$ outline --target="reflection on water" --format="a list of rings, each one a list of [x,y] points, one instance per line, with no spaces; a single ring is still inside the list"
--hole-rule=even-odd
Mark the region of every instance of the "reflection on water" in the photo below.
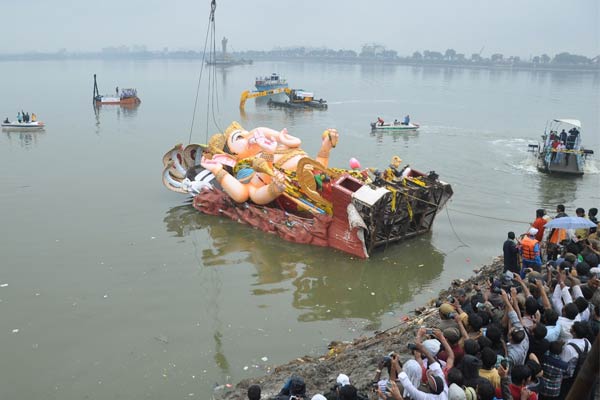
[[[117,119],[124,118],[132,118],[136,116],[139,107],[141,103],[135,104],[98,104],[93,106],[94,108],[97,124],[101,123],[100,122],[100,114],[111,115],[116,115]]]
[[[29,149],[36,147],[38,143],[39,137],[44,135],[44,130],[31,131],[13,130],[6,128],[1,129],[7,136],[11,145],[14,143],[18,143],[22,148]]]
[[[392,142],[396,143],[401,140],[407,143],[414,139],[418,138],[419,134],[419,130],[415,130],[391,131],[390,132],[378,130],[372,131],[371,129],[370,136],[374,138],[378,144],[381,144],[388,140],[387,138],[390,138]]]
[[[378,326],[382,315],[411,299],[443,271],[444,255],[432,246],[430,235],[421,236],[376,252],[369,261],[356,260],[328,248],[313,247],[308,252],[305,245],[289,243],[273,235],[261,232],[229,220],[202,214],[188,204],[169,209],[164,219],[167,231],[175,233],[178,237],[191,235],[196,230],[208,235],[209,240],[203,244],[199,254],[203,273],[209,279],[214,279],[221,269],[247,263],[255,268],[254,281],[251,292],[252,296],[264,296],[267,303],[271,296],[291,291],[290,301],[295,309],[302,310],[297,320],[304,322],[351,318],[359,318],[372,321],[374,326]],[[218,290],[221,284],[218,280],[207,286],[206,290]],[[210,294],[209,298],[219,298]],[[219,344],[218,335],[214,339]]]
[[[429,237],[421,237],[388,248],[385,252],[375,254],[370,263],[360,263],[341,259],[335,263],[306,265],[299,276],[294,279],[293,284],[295,288],[293,304],[294,308],[304,310],[299,319],[303,322],[341,318],[360,318],[377,322],[382,314],[408,301],[426,285],[440,275],[443,269],[444,255],[432,246]]]
[[[188,236],[191,231],[200,229],[207,224],[200,220],[203,218],[207,218],[207,216],[203,215],[193,208],[190,201],[188,204],[174,207],[167,211],[167,214],[163,220],[166,225],[167,232],[171,232],[175,233],[175,236],[180,237]]]
[[[395,74],[399,65],[389,64],[369,63],[365,63],[360,65],[360,74],[363,79],[371,79],[379,81],[386,77],[389,77]]]
[[[552,216],[552,212],[558,204],[570,203],[575,197],[578,185],[584,184],[583,178],[578,176],[567,177],[545,174],[540,171],[538,184],[539,198],[538,203],[545,207],[547,211]]]

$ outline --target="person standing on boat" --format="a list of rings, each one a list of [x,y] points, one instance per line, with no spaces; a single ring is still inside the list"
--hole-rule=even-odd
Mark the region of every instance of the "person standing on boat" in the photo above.
[[[573,129],[569,131],[569,134],[567,138],[567,142],[566,145],[567,149],[571,150],[575,148],[577,137],[578,132],[575,130]]]
[[[563,128],[559,136],[561,142],[565,145],[566,145],[567,141],[567,133]]]
[[[556,160],[557,156],[557,152],[558,148],[561,143],[555,136],[554,138],[551,145],[552,149],[551,159],[551,163],[558,163],[559,161],[560,160]]]
[[[18,123],[21,123],[22,121],[22,116],[21,112],[18,112],[17,115],[17,119]]]
[[[35,122],[37,121],[37,117],[35,113],[32,113],[31,116],[31,122]]]
[[[407,114],[404,118],[403,123],[401,124],[405,125],[409,125],[410,121],[410,116],[408,115]]]
[[[382,126],[384,125],[384,120],[380,117],[378,117],[377,120],[379,125]]]
[[[116,96],[119,97],[119,87],[117,86],[115,90],[116,92]]]

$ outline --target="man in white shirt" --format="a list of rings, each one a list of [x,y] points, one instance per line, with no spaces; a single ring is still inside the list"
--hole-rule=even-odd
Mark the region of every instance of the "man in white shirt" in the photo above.
[[[440,363],[436,362],[429,365],[427,372],[428,385],[431,393],[426,393],[417,389],[410,380],[407,374],[403,370],[398,377],[404,388],[409,394],[412,400],[448,400],[448,387],[443,375]]]

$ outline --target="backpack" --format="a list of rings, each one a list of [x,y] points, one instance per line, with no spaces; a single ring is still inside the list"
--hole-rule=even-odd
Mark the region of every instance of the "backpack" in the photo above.
[[[583,351],[574,343],[571,342],[567,344],[571,346],[577,351],[578,357],[575,369],[572,377],[574,378],[577,376],[585,361],[589,352],[589,343],[586,339],[585,342],[585,346]]]

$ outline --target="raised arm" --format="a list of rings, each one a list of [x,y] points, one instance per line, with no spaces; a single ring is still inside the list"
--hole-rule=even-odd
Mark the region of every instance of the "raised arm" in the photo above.
[[[434,329],[434,336],[439,340],[447,354],[446,365],[447,370],[450,370],[454,365],[455,355],[452,349],[444,335],[442,331],[438,329]]]
[[[339,139],[339,135],[336,129],[329,128],[325,130],[322,135],[322,142],[321,147],[317,155],[316,160],[326,167],[328,166],[330,152],[332,148],[336,146]]]
[[[542,303],[545,309],[548,309],[552,308],[551,304],[549,300],[543,283],[542,280],[538,279],[537,281],[536,279],[536,286],[538,287],[542,301]]]
[[[561,274],[559,272],[558,277],[559,280],[555,287],[552,296],[552,304],[555,311],[561,315],[562,310],[563,306],[562,299],[562,287],[564,287],[564,283],[561,278]]]
[[[529,288],[526,282],[517,274],[515,274],[515,280],[517,280],[520,284],[522,288],[523,292],[523,293],[526,297],[530,297],[531,295]]]
[[[457,324],[463,340],[469,339],[469,337],[468,333],[465,328],[463,324],[459,314],[454,315],[454,319]]]
[[[503,368],[502,364],[498,366],[497,370],[500,377],[502,398],[504,400],[513,400],[512,394],[510,390],[510,386],[511,380],[508,372],[508,368]]]
[[[521,325],[522,328],[522,317],[519,305],[518,306],[517,293],[516,288],[512,287],[511,290],[511,295],[512,307],[518,319],[518,321]],[[515,322],[513,320],[513,326],[516,326]]]
[[[501,294],[503,301],[505,305],[505,317],[507,318],[508,328],[508,332],[510,332],[511,331],[513,322],[515,319],[518,320],[518,318],[515,312],[511,303],[511,301],[508,297],[508,295],[504,289],[502,289]],[[511,318],[511,314],[515,317],[513,318],[512,316]]]

